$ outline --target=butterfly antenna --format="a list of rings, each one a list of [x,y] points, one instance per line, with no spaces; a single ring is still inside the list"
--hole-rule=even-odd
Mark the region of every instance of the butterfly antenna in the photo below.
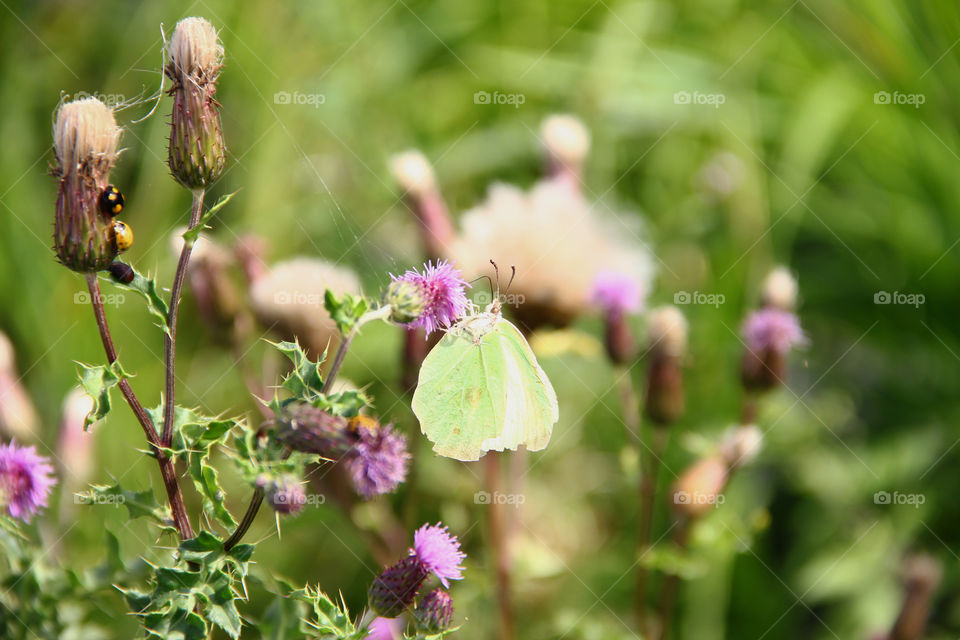
[[[499,269],[497,265],[494,260],[490,259],[489,262],[494,267],[497,285],[497,298],[499,295]],[[492,290],[490,294],[493,294]]]
[[[511,276],[506,288],[504,292],[509,291],[511,285],[514,280],[516,273],[516,269],[515,265],[511,265]]]

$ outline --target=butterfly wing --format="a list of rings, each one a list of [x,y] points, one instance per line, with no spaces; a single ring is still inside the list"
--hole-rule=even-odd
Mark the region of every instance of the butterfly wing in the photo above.
[[[469,333],[451,330],[433,348],[423,362],[412,403],[412,407],[420,423],[421,430],[434,445],[433,450],[438,454],[464,461],[479,459],[485,451],[482,443],[498,436],[503,420],[502,402],[494,402],[493,398],[504,398],[504,378],[495,374],[505,366],[503,350],[490,347],[489,339],[496,334],[492,331],[481,337],[479,345]]]
[[[503,354],[502,376],[503,380],[502,411],[503,418],[502,427],[497,437],[482,443],[482,447],[487,450],[515,449],[520,443],[534,451],[545,448],[551,437],[553,426],[558,420],[559,414],[557,398],[553,387],[521,332],[509,321],[501,319],[491,334],[491,348]],[[495,396],[494,405],[499,400]]]

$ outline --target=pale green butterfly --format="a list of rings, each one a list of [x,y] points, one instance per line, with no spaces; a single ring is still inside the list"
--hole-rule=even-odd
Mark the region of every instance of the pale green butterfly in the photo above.
[[[497,298],[481,312],[474,304],[467,316],[446,330],[446,334],[427,355],[422,365],[412,405],[423,432],[434,445],[433,450],[438,454],[464,461],[477,460],[490,450],[516,449],[521,444],[534,451],[543,449],[550,440],[553,427],[559,416],[557,397],[551,384],[521,332],[501,315],[500,303]]]

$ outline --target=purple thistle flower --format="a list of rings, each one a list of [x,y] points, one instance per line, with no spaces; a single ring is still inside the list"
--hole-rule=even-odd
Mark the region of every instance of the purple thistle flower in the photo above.
[[[807,342],[800,325],[799,320],[795,314],[775,308],[766,308],[749,313],[742,327],[742,333],[749,349],[758,354],[768,350],[774,351],[782,355],[786,354],[792,347],[802,345]]]
[[[449,533],[446,526],[438,525],[425,525],[416,531],[414,538],[414,548],[410,550],[411,554],[415,555],[426,570],[437,576],[444,587],[449,588],[449,580],[461,580],[463,568],[459,563],[465,558],[465,554],[461,551],[458,539]]]
[[[405,479],[410,455],[407,450],[406,438],[403,434],[394,432],[391,424],[369,426],[362,421],[357,428],[359,440],[347,456],[346,463],[354,486],[357,492],[368,499],[378,495],[392,492]]]
[[[437,634],[447,629],[451,626],[453,615],[453,602],[449,593],[441,589],[435,589],[421,598],[415,608],[413,616],[418,630],[430,634]]]
[[[0,445],[0,509],[5,509],[10,516],[28,522],[42,508],[47,506],[47,499],[50,491],[57,481],[52,475],[54,470],[47,457],[37,455],[35,447],[20,447],[12,442],[4,446]]]
[[[435,265],[431,262],[425,263],[423,273],[411,269],[401,276],[391,276],[393,282],[409,282],[419,289],[423,302],[423,308],[418,317],[407,323],[407,328],[422,328],[428,336],[435,330],[447,327],[466,312],[469,307],[465,289],[470,286],[462,277],[461,272],[446,261],[440,261]]]
[[[591,295],[591,301],[607,312],[639,312],[643,306],[643,288],[639,282],[625,274],[613,271],[601,271],[596,275]]]
[[[402,620],[395,618],[389,618],[378,616],[369,624],[367,640],[398,640],[402,637],[403,625]]]

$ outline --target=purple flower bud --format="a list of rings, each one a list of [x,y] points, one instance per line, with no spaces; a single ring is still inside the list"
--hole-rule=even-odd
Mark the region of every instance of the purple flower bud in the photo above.
[[[27,522],[42,508],[47,506],[47,499],[51,489],[57,483],[53,475],[53,469],[47,457],[37,455],[34,447],[20,447],[12,442],[4,446],[0,446],[0,509],[4,509],[10,516]]]
[[[303,401],[285,407],[276,427],[276,438],[284,444],[297,451],[318,454],[331,459],[338,458],[348,451],[357,441],[356,435],[348,429],[348,419],[330,414]]]
[[[420,599],[415,608],[413,616],[417,629],[427,634],[437,634],[447,629],[451,626],[453,614],[453,604],[451,596],[445,591],[441,589],[435,589]]]
[[[768,307],[751,313],[744,322],[742,333],[747,346],[741,369],[741,379],[746,388],[756,390],[769,390],[782,383],[786,376],[786,358],[792,347],[807,343],[796,314],[772,307]]]
[[[409,608],[422,584],[428,575],[428,571],[422,564],[417,556],[412,555],[403,559],[394,565],[385,569],[373,582],[368,593],[368,598],[371,609],[381,616],[389,618],[397,617]]]
[[[285,475],[272,478],[264,474],[257,481],[257,485],[264,490],[267,499],[272,508],[279,513],[286,515],[291,515],[301,511],[306,501],[306,496],[303,486],[297,477],[290,475]]]

